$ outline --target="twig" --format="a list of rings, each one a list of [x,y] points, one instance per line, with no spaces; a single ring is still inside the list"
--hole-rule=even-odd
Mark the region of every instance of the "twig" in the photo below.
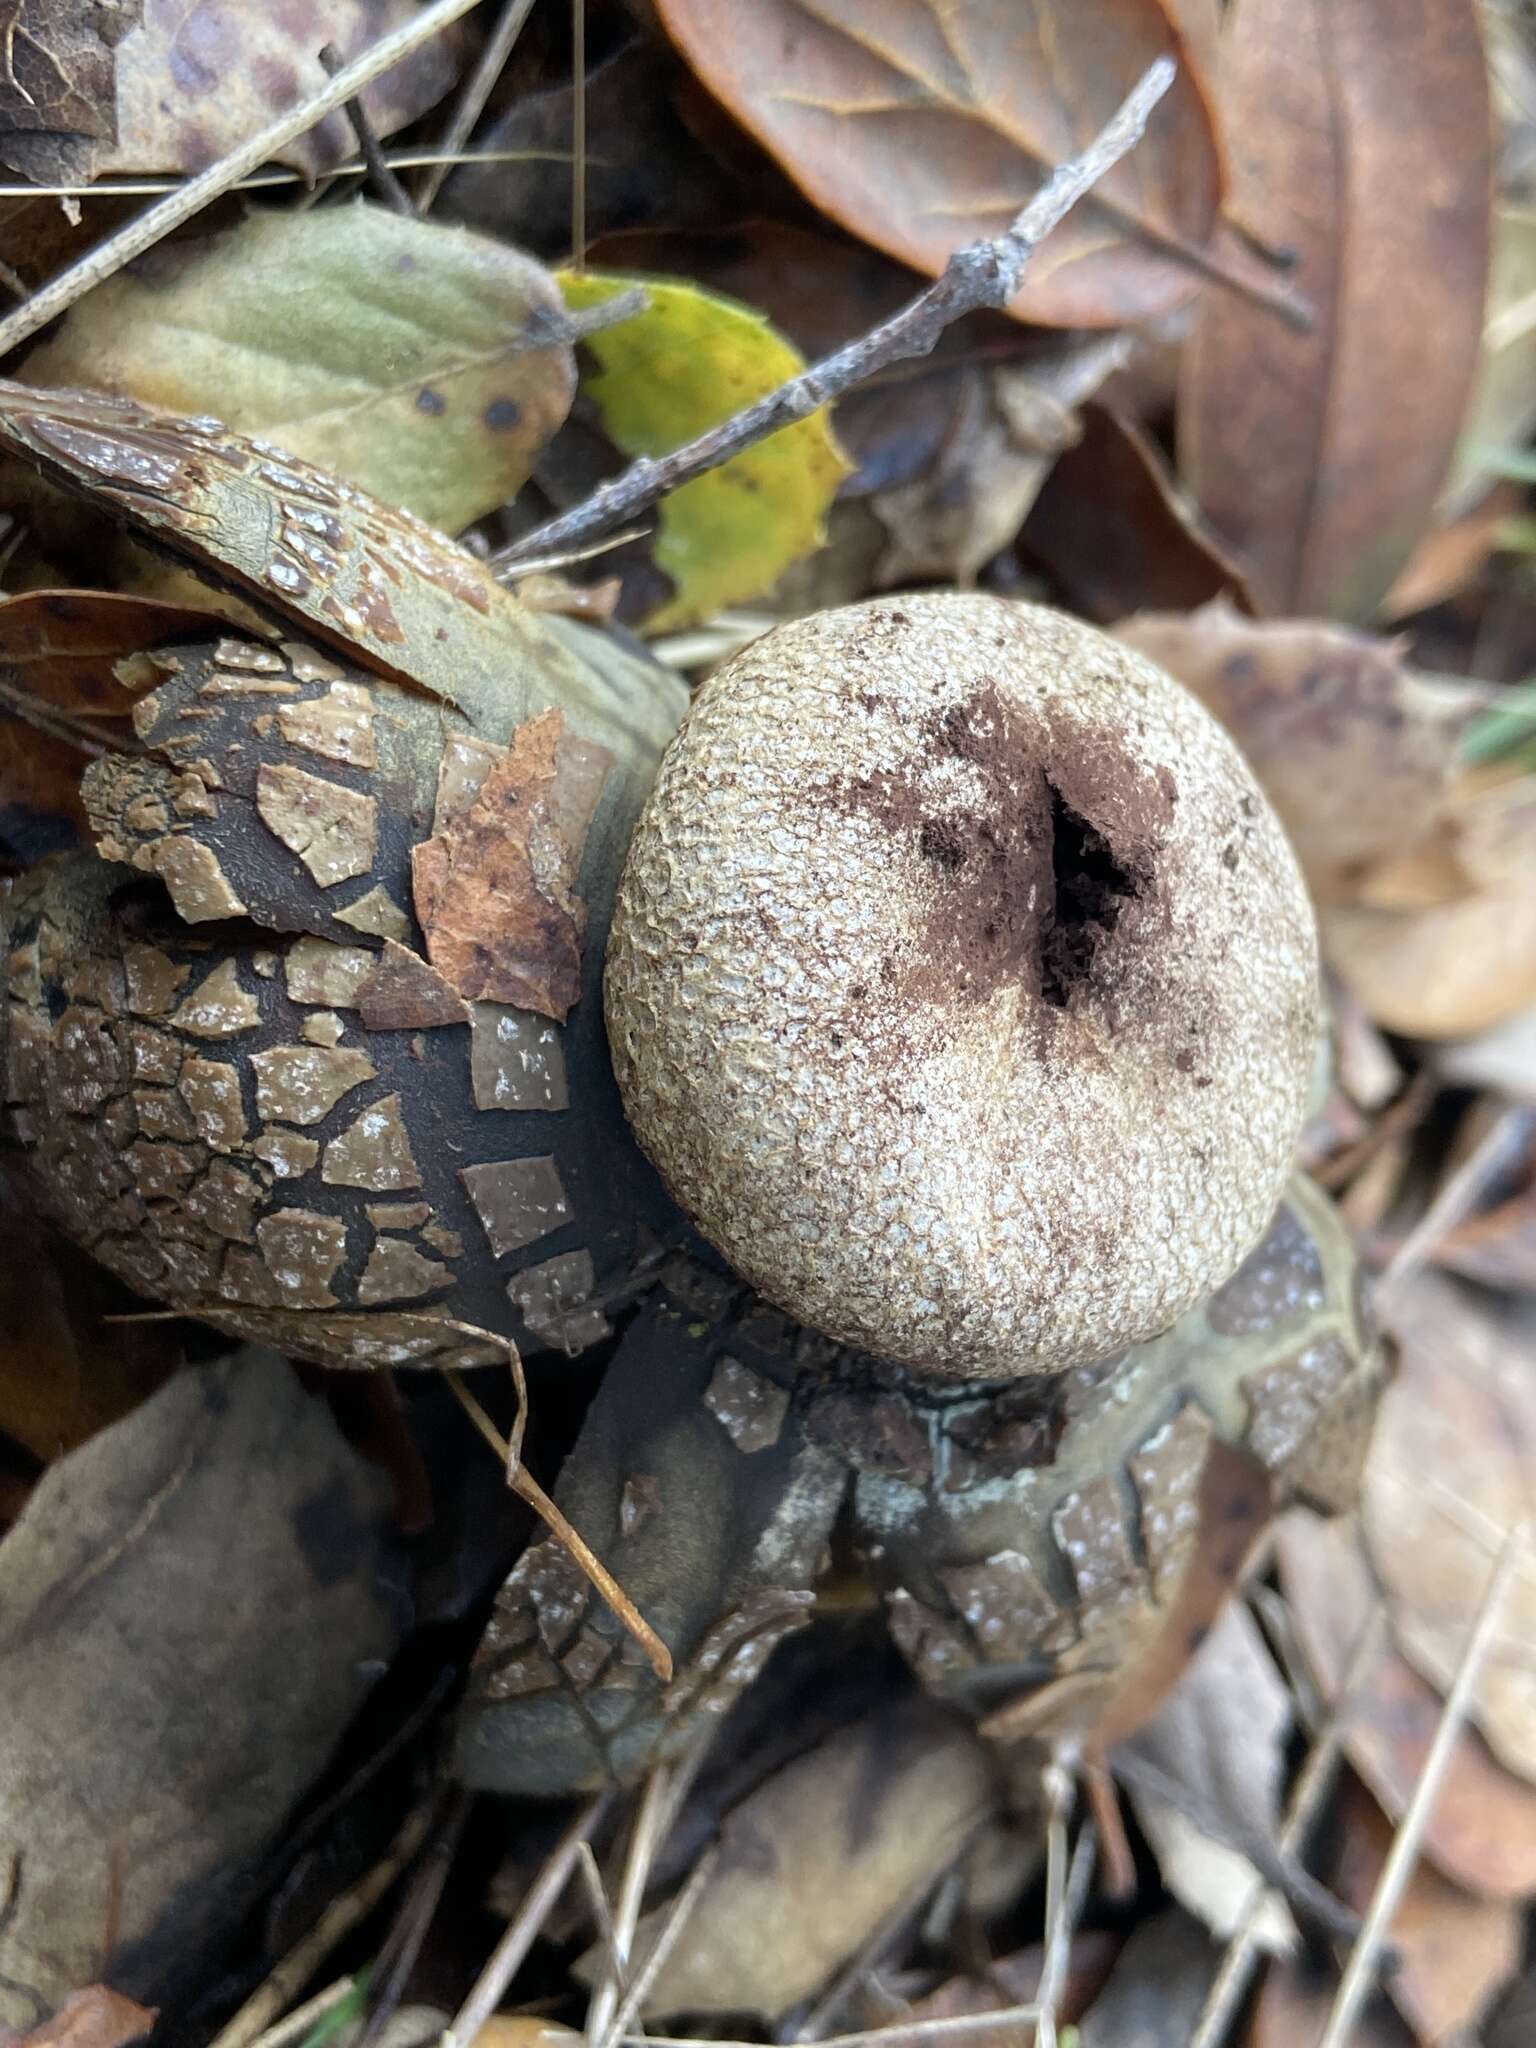
[[[612,1795],[604,1791],[589,1799],[568,1824],[529,1889],[455,2017],[441,2037],[440,2048],[469,2048],[497,2007],[572,1874],[580,1845],[595,1831]]]
[[[617,2048],[620,2040],[626,2038],[665,1962],[686,1928],[712,1875],[719,1851],[715,1845],[701,1857],[673,1902],[667,1917],[643,1963],[627,1988],[609,2031],[603,2038],[600,2048]]]
[[[351,1995],[357,1982],[356,1976],[349,1975],[339,1978],[269,2027],[251,2044],[251,2048],[287,2048],[287,2044],[306,2035],[312,2025]]]
[[[1044,2014],[1038,2001],[1011,2007],[942,2017],[903,2019],[891,2026],[877,2027],[826,2037],[816,2048],[881,2048],[893,2030],[899,2034],[904,2045],[916,2039],[940,2039],[972,2033],[1006,2029],[1039,2023]],[[732,2039],[703,2039],[652,2034],[623,2035],[618,2048],[762,2048],[762,2044]]]
[[[1297,1855],[1332,1782],[1345,1726],[1359,1685],[1383,1642],[1386,1611],[1379,1601],[1372,1606],[1324,1722],[1313,1743],[1290,1794],[1277,1845],[1284,1854]],[[1224,1953],[1188,2048],[1217,2048],[1247,1991],[1256,1959],[1255,1927],[1269,1888],[1262,1880],[1255,1884]]]
[[[648,1773],[632,1826],[612,1929],[611,1968],[595,1992],[588,2009],[586,2033],[590,2048],[597,2048],[610,2031],[627,1974],[646,1885],[662,1831],[672,1773],[670,1765],[660,1763]]]
[[[1176,66],[1166,56],[1153,63],[1099,136],[1078,158],[1057,168],[1001,238],[981,240],[953,253],[939,278],[884,323],[666,457],[641,457],[581,504],[491,557],[491,568],[503,574],[532,555],[583,543],[641,512],[691,478],[716,467],[755,442],[807,417],[890,363],[927,355],[947,328],[963,315],[984,308],[1004,308],[1016,294],[1024,269],[1038,244],[1085,193],[1136,145],[1152,111],[1173,84]]]
[[[430,1818],[424,1806],[411,1812],[385,1856],[354,1886],[329,1905],[309,1933],[296,1944],[214,2038],[210,2048],[249,2048],[285,2009],[343,1939],[364,1920],[398,1878],[425,1838]]]
[[[107,175],[88,183],[57,182],[36,184],[19,180],[0,180],[0,199],[92,198],[135,196],[156,197],[181,190],[187,181],[184,177],[158,176],[113,178]],[[570,162],[569,150],[541,149],[476,149],[445,153],[440,149],[385,149],[385,161],[393,171],[440,166],[446,170],[467,166],[513,162]],[[229,191],[267,190],[311,183],[311,174],[287,167],[271,167],[250,173],[229,187]],[[367,166],[360,158],[349,157],[324,173],[330,181],[366,176]],[[590,160],[602,168],[617,168],[612,159],[598,157]]]
[[[1421,1840],[1442,1785],[1445,1769],[1461,1732],[1474,1687],[1492,1643],[1503,1603],[1523,1559],[1528,1527],[1523,1521],[1512,1530],[1490,1578],[1413,1794],[1378,1879],[1358,1937],[1349,1956],[1320,2048],[1342,2048],[1353,2036],[1356,2022],[1374,1981],[1378,1953],[1415,1867]]]
[[[478,0],[433,0],[395,30],[373,43],[306,102],[283,113],[209,167],[139,215],[56,276],[0,322],[0,358],[197,213],[286,144],[357,93],[361,88],[478,4]]]
[[[440,142],[441,160],[430,166],[415,192],[415,211],[424,216],[433,205],[453,161],[474,128],[499,79],[532,8],[533,0],[508,0],[483,50],[474,70],[461,87],[454,110]]]
[[[614,1918],[597,1860],[588,1841],[583,1840],[578,1846],[576,1869],[589,1903],[600,1942],[607,1957],[609,1971],[613,1970],[617,1947]]]
[[[1441,1186],[1423,1215],[1406,1236],[1376,1281],[1373,1300],[1378,1311],[1383,1312],[1390,1297],[1423,1265],[1433,1250],[1469,1215],[1485,1189],[1504,1167],[1509,1157],[1528,1143],[1531,1115],[1524,1105],[1510,1104],[1500,1112],[1462,1163]]]
[[[434,1835],[420,1861],[369,1978],[366,2021],[351,2048],[373,2048],[396,2011],[437,1910],[471,1804],[470,1794],[456,1787],[447,1795]]]
[[[585,0],[572,0],[572,160],[571,223],[571,264],[579,274],[585,268],[586,214],[586,91],[587,84]]]
[[[1035,1999],[1042,2013],[1037,2025],[1036,2048],[1045,2048],[1056,2041],[1055,2016],[1066,1984],[1072,1941],[1086,1904],[1096,1862],[1097,1846],[1096,1832],[1091,1822],[1085,1822],[1074,1850],[1054,1921],[1048,1918],[1045,1931],[1045,1959]]]
[[[343,111],[352,129],[371,184],[383,204],[398,214],[411,215],[412,208],[401,182],[386,159],[360,96],[353,96],[344,102]],[[333,79],[342,68],[340,55],[333,44],[326,44],[319,53],[321,65]]]
[[[572,1524],[521,1464],[512,1462],[512,1446],[503,1438],[456,1368],[444,1367],[439,1370],[477,1430],[503,1461],[511,1487],[531,1506],[593,1584],[624,1627],[642,1646],[654,1672],[666,1684],[673,1675],[671,1652]]]

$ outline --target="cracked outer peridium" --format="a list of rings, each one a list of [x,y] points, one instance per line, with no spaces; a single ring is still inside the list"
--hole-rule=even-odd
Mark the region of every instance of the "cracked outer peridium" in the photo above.
[[[598,982],[616,866],[681,694],[673,680],[608,649],[606,671],[583,673],[578,715],[588,794],[550,826],[571,825],[562,901],[580,896],[580,996],[563,1021],[506,1003],[464,1001],[427,959],[411,887],[411,848],[463,808],[519,730],[511,703],[492,732],[469,732],[458,715],[301,644],[228,640],[163,652],[164,681],[136,709],[145,755],[111,758],[88,782],[100,851],[44,864],[20,885],[5,915],[6,1136],[20,1143],[40,1198],[66,1230],[143,1293],[327,1363],[462,1362],[501,1354],[441,1328],[446,1317],[509,1337],[524,1349],[578,1351],[610,1333],[603,1298],[630,1274],[641,1229],[676,1238],[685,1228],[629,1135],[607,1061]],[[655,697],[649,714],[633,710],[639,690]],[[568,632],[579,661],[586,634]]]

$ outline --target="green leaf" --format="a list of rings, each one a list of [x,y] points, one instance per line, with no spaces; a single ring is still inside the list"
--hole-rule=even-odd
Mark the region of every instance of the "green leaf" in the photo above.
[[[1477,442],[1464,444],[1464,460],[1474,462],[1490,475],[1527,483],[1536,482],[1536,450],[1521,448],[1505,448]]]
[[[575,383],[571,350],[556,338],[565,326],[562,300],[547,270],[516,250],[464,230],[359,203],[304,212],[255,214],[216,240],[158,251],[147,263],[96,288],[67,315],[57,335],[26,359],[25,382],[112,391],[176,413],[215,415],[237,431],[264,437],[453,533],[514,495],[568,410]]]
[[[585,344],[598,368],[584,382],[614,443],[628,456],[665,456],[801,371],[804,359],[762,316],[746,305],[679,280],[566,272],[558,277],[569,307],[580,312],[639,282],[649,295],[646,311],[589,337]],[[662,502],[654,560],[673,580],[675,595],[646,622],[657,630],[687,624],[761,593],[794,561],[823,544],[827,509],[849,466],[822,409],[673,492]]]
[[[1498,700],[1469,722],[1461,738],[1460,751],[1463,759],[1474,764],[1494,761],[1528,749],[1536,742],[1536,682],[1527,682],[1506,688]]]

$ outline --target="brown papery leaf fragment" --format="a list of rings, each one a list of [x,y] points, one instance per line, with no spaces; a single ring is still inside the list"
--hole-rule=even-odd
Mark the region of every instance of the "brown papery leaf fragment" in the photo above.
[[[30,591],[0,600],[0,682],[35,704],[75,717],[129,718],[139,691],[126,685],[124,677],[140,680],[132,668],[118,668],[127,658],[145,653],[181,633],[222,634],[226,625],[217,613],[107,592],[63,589]],[[160,679],[147,663],[141,673],[146,685]]]
[[[445,829],[411,850],[415,906],[432,965],[467,999],[512,1004],[563,1021],[579,995],[584,906],[573,892],[585,836],[612,759],[604,749],[567,733],[563,712],[554,708],[520,726],[470,806]]]
[[[1390,1995],[1422,2043],[1437,2044],[1465,2038],[1462,2030],[1473,2028],[1499,1987],[1512,1975],[1520,1959],[1521,1913],[1515,1902],[1478,1899],[1459,1889],[1427,1864],[1418,1864],[1392,1917],[1390,1939],[1400,1961],[1391,1976]],[[1357,1781],[1346,1787],[1341,1818],[1343,1838],[1334,1886],[1349,1905],[1362,1915],[1367,1909],[1392,1842],[1393,1827]]]
[[[1247,612],[1253,609],[1241,571],[1180,495],[1158,448],[1138,426],[1103,405],[1088,403],[1080,410],[1081,437],[1059,455],[1019,534],[1019,551],[1026,564],[1039,562],[1051,573],[1062,601],[1089,619],[1106,625],[1142,608],[1182,613],[1223,596]]]
[[[1180,466],[1206,516],[1244,564],[1263,610],[1367,619],[1424,529],[1450,463],[1478,361],[1490,234],[1490,122],[1485,57],[1471,0],[1247,0],[1234,13],[1223,50],[1222,97],[1238,214],[1273,248],[1295,251],[1295,284],[1317,310],[1312,333],[1302,334],[1224,294],[1208,294],[1182,369],[1180,408]]]
[[[860,237],[936,276],[955,248],[1002,233],[1049,173],[1105,122],[1149,63],[1171,54],[1181,67],[1134,157],[1108,174],[1040,251],[1011,310],[1021,318],[1058,326],[1112,326],[1153,317],[1190,296],[1196,280],[1176,252],[1205,251],[1216,227],[1223,173],[1210,105],[1188,42],[1158,0],[1038,0],[1028,9],[998,0],[759,0],[748,8],[723,0],[657,0],[664,24],[702,80],[781,162],[813,202]]]
[[[43,0],[26,8],[24,21],[7,7],[4,61],[0,66],[0,164],[38,182],[71,181],[91,175],[101,145],[110,146],[117,136],[117,47],[137,23],[143,0],[120,4],[107,0]]]
[[[1536,1462],[1536,1378],[1529,1369],[1536,1314],[1530,1301],[1491,1295],[1425,1269],[1399,1282],[1392,1297],[1393,1321],[1400,1338],[1400,1373],[1383,1398],[1363,1480],[1361,1514],[1366,1544],[1384,1588],[1396,1643],[1417,1670],[1442,1690],[1452,1684],[1494,1562],[1513,1530],[1531,1520]],[[1536,1627],[1536,1556],[1527,1546],[1503,1610],[1501,1625],[1475,1687],[1469,1714],[1502,1763],[1536,1784],[1536,1672],[1529,1650]]]
[[[157,2009],[143,2006],[102,1984],[96,1984],[71,1994],[51,2017],[14,2040],[14,2048],[122,2048],[149,2035],[158,2016]],[[7,2039],[0,2030],[0,2041]]]
[[[1158,664],[1196,694],[1235,737],[1290,833],[1314,893],[1325,900],[1353,896],[1352,880],[1367,864],[1409,847],[1432,825],[1452,784],[1458,738],[1468,712],[1448,706],[1407,668],[1396,643],[1310,620],[1253,623],[1219,600],[1189,615],[1146,612],[1121,621],[1115,636]]]
[[[1502,1767],[1474,1727],[1461,1729],[1426,1826],[1423,1851],[1449,1878],[1477,1894],[1517,1900],[1536,1890],[1536,1788]],[[1326,1702],[1335,1703],[1371,1609],[1374,1588],[1355,1517],[1328,1522],[1298,1510],[1284,1518],[1278,1531],[1277,1552],[1282,1584],[1305,1658]],[[1343,1726],[1343,1747],[1354,1766],[1394,1823],[1403,1819],[1427,1758],[1444,1702],[1386,1639],[1357,1678]]]

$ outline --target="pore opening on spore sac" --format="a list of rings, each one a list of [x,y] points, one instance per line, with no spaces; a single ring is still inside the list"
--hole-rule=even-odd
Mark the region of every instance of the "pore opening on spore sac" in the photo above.
[[[1125,903],[1138,894],[1141,877],[1116,858],[1105,837],[1074,809],[1047,777],[1052,885],[1052,901],[1040,929],[1040,990],[1042,1001],[1055,1008],[1066,1008],[1075,990],[1087,981],[1100,942],[1114,930]]]

